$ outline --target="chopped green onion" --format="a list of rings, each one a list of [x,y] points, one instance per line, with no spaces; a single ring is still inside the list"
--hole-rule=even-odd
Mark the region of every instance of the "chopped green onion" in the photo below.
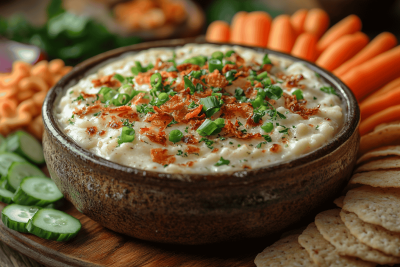
[[[320,90],[328,94],[332,94],[337,95],[336,90],[331,87],[324,87],[320,88]]]
[[[269,99],[277,100],[282,97],[283,93],[283,90],[278,86],[274,85],[270,85],[263,89],[258,89],[258,93],[257,96],[261,96],[264,100],[267,95]]]
[[[169,67],[166,71],[169,72],[177,72],[178,71],[176,67],[174,66]]]
[[[173,142],[174,143],[178,142],[182,139],[183,135],[183,133],[179,130],[172,130],[169,134],[169,141]]]
[[[268,77],[268,72],[264,71],[266,72],[263,72],[259,74],[256,76],[257,80],[263,80],[264,78],[268,78],[269,76]]]
[[[194,94],[196,90],[196,88],[193,83],[189,78],[185,77],[184,78],[184,82],[185,88],[189,88],[190,90],[190,94]]]
[[[121,135],[119,137],[118,142],[119,146],[120,144],[134,141],[135,137],[135,131],[134,129],[127,126],[124,126],[122,129]]]
[[[209,71],[211,74],[214,70],[218,69],[217,70],[221,71],[223,69],[223,65],[221,61],[217,59],[210,59],[208,65]]]
[[[219,111],[221,106],[223,102],[219,101],[215,96],[211,96],[204,98],[200,99],[200,104],[204,106],[203,107],[202,109],[208,118],[210,117]]]
[[[111,91],[114,90],[108,87],[102,87],[99,91],[98,93],[100,101],[103,103],[104,103],[108,100],[110,99],[106,99],[106,95]]]
[[[135,75],[137,75],[141,72],[143,72],[142,70],[142,66],[140,62],[139,61],[135,61],[135,65],[137,65],[131,68],[131,72]]]
[[[261,82],[264,87],[266,87],[272,84],[272,82],[270,78],[266,78],[261,81]]]
[[[211,135],[214,131],[218,129],[218,127],[216,123],[208,119],[206,119],[197,130],[196,130],[199,135],[203,136],[207,136]]]
[[[158,89],[162,87],[162,77],[160,73],[155,73],[151,76],[150,81],[150,83],[152,87],[152,88],[156,88]]]
[[[268,142],[272,142],[272,138],[268,135],[262,135],[263,138]]]
[[[272,131],[274,127],[273,125],[274,124],[270,122],[266,122],[265,124],[261,126],[261,130],[262,129],[266,132],[268,133]]]
[[[230,161],[229,160],[225,160],[222,156],[219,160],[214,166],[218,166],[216,167],[224,165],[229,165],[230,163]]]
[[[264,98],[262,96],[258,95],[251,103],[253,107],[254,108],[258,108],[264,104]]]
[[[191,109],[198,107],[200,105],[198,105],[193,101],[192,100],[191,104],[189,104],[188,108]]]
[[[223,57],[224,59],[224,54],[222,52],[218,51],[214,52],[213,52],[211,56],[212,59],[216,59],[222,61]]]
[[[230,65],[235,65],[235,62],[231,61],[225,61],[225,65],[229,64]]]
[[[236,52],[234,50],[230,50],[225,53],[225,57],[229,57],[234,53]]]
[[[125,78],[121,75],[120,74],[116,74],[112,77],[122,83],[126,82],[125,81]]]
[[[299,89],[295,90],[292,94],[293,95],[295,95],[297,100],[299,100],[304,99],[303,94],[303,92]]]
[[[230,82],[234,81],[236,79],[235,75],[237,72],[237,70],[229,70],[231,71],[227,71],[225,75],[227,81]]]
[[[254,110],[252,118],[255,123],[259,123],[259,122],[265,114],[265,113],[264,109],[260,109],[262,108]],[[266,106],[261,106],[264,107]]]
[[[206,145],[209,149],[213,149],[213,148],[212,144],[215,142],[204,137],[200,139],[199,142],[200,143],[204,141]]]
[[[120,106],[125,105],[131,100],[131,97],[127,94],[122,94],[118,93],[120,94],[116,94],[113,98],[111,102],[116,106]]]
[[[133,85],[126,84],[122,86],[118,89],[118,92],[124,94],[128,94],[132,99],[136,94],[136,92],[132,86]]]
[[[242,102],[246,102],[247,100],[246,96],[245,95],[244,90],[240,88],[236,88],[235,91],[235,95],[234,95],[237,100],[237,101]]]
[[[316,72],[314,73],[317,78],[320,78],[321,77],[319,73]]]
[[[269,59],[268,54],[264,54],[266,55],[263,57],[263,64],[272,64],[271,60]]]

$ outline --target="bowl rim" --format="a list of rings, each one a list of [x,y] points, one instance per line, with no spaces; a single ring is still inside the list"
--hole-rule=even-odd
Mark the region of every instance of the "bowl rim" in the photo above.
[[[288,54],[264,48],[226,43],[215,43],[207,42],[201,37],[195,38],[188,38],[159,41],[147,42],[119,48],[100,54],[84,61],[76,66],[53,86],[45,98],[42,109],[43,122],[46,133],[51,135],[54,139],[62,145],[68,148],[74,155],[82,160],[86,160],[94,164],[100,165],[110,171],[128,174],[119,176],[122,180],[129,182],[141,181],[145,180],[151,182],[165,181],[181,183],[194,182],[213,182],[220,185],[256,182],[261,179],[268,179],[268,173],[277,172],[291,168],[301,167],[326,156],[338,149],[357,131],[360,118],[360,112],[358,104],[354,95],[351,91],[340,79],[330,72],[318,66],[313,63],[293,56]],[[169,48],[179,47],[190,43],[197,44],[206,44],[236,46],[252,49],[258,52],[262,52],[289,59],[294,61],[301,62],[319,75],[338,92],[345,110],[345,118],[343,127],[332,140],[313,151],[290,160],[277,163],[254,169],[228,172],[201,174],[203,173],[189,173],[185,174],[177,173],[166,173],[149,170],[145,170],[131,167],[117,163],[96,155],[75,143],[72,138],[65,134],[60,128],[54,112],[54,104],[58,101],[65,90],[74,85],[90,71],[97,68],[105,62],[109,63],[112,58],[118,59],[122,54],[136,52],[153,48],[160,48],[164,47]],[[129,175],[129,180],[124,177]],[[72,86],[72,81],[75,81]]]

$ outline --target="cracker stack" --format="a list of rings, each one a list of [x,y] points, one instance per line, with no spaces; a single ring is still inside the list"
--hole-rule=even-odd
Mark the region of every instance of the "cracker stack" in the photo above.
[[[360,146],[361,156],[358,161],[354,174],[349,183],[346,195],[338,198],[333,202],[340,208],[324,211],[317,215],[314,222],[309,225],[300,235],[292,235],[280,240],[256,256],[255,263],[257,267],[276,266],[369,266],[400,264],[400,144],[400,122],[378,126],[373,132],[362,137]]]

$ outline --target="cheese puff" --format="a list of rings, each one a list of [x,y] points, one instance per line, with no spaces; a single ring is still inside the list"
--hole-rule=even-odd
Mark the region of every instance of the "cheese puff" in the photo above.
[[[34,76],[30,76],[32,77],[26,77],[21,80],[19,84],[19,87],[21,91],[26,91],[31,90],[48,92],[49,87],[45,81],[40,77]]]
[[[17,113],[23,112],[27,112],[30,113],[33,117],[39,115],[40,113],[40,109],[37,109],[37,107],[33,99],[30,98],[20,103],[17,108]]]
[[[61,75],[53,75],[53,86],[64,76]]]
[[[11,87],[16,86],[19,81],[23,78],[29,76],[30,67],[27,63],[18,61],[13,63],[13,68],[11,73],[6,75],[0,76],[0,88],[4,88],[3,89]]]
[[[35,93],[32,98],[36,106],[41,110],[41,108],[43,104],[45,98],[47,94],[46,92],[37,92],[39,93]]]
[[[0,120],[0,128],[4,127],[12,131],[22,127],[26,126],[30,123],[32,119],[32,115],[28,112],[17,109],[17,113],[16,116],[10,117],[2,117]]]
[[[10,100],[0,102],[0,118],[10,117],[14,117],[16,115],[17,111],[18,102],[14,99],[13,100],[9,99]]]
[[[48,86],[51,86],[53,81],[52,80],[52,75],[49,70],[48,62],[44,60],[43,60],[34,65],[31,70],[31,75],[34,76],[40,77],[46,82]]]
[[[27,91],[22,91],[18,92],[17,97],[18,101],[21,102],[32,97],[35,93],[35,91],[31,90],[25,90]]]
[[[18,90],[14,87],[12,87],[9,89],[0,90],[0,102],[3,101],[5,101],[11,99],[15,99],[18,92]]]
[[[70,66],[66,66],[60,71],[60,75],[64,76],[65,75],[70,72],[70,71],[74,68]]]
[[[38,116],[32,120],[28,125],[26,128],[26,130],[37,138],[37,139],[42,140],[42,136],[44,131],[43,121],[42,120],[42,116]]]
[[[48,67],[49,71],[53,74],[57,74],[62,71],[62,70],[65,66],[65,63],[60,59],[55,59],[51,61],[50,61],[48,65]]]

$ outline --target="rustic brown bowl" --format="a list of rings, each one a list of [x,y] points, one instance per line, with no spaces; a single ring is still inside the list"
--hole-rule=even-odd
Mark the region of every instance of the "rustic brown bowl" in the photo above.
[[[170,47],[181,46],[187,43],[204,43],[193,39],[180,39],[160,42],[145,43],[117,49],[94,57],[78,65],[58,83],[48,94],[43,106],[43,116],[45,131],[43,143],[46,162],[52,178],[64,195],[80,211],[102,225],[117,232],[141,239],[152,241],[181,244],[201,244],[263,236],[279,231],[296,222],[325,202],[334,198],[347,182],[355,165],[359,142],[358,126],[360,117],[357,103],[353,94],[341,81],[330,73],[308,62],[277,52],[259,48],[254,49],[302,62],[316,72],[335,88],[343,101],[345,118],[344,126],[332,141],[311,153],[302,156],[293,160],[256,169],[231,173],[209,174],[168,174],[132,168],[118,164],[97,156],[79,146],[59,128],[54,111],[54,107],[66,90],[84,76],[87,71],[128,51],[136,51],[156,47]]]

